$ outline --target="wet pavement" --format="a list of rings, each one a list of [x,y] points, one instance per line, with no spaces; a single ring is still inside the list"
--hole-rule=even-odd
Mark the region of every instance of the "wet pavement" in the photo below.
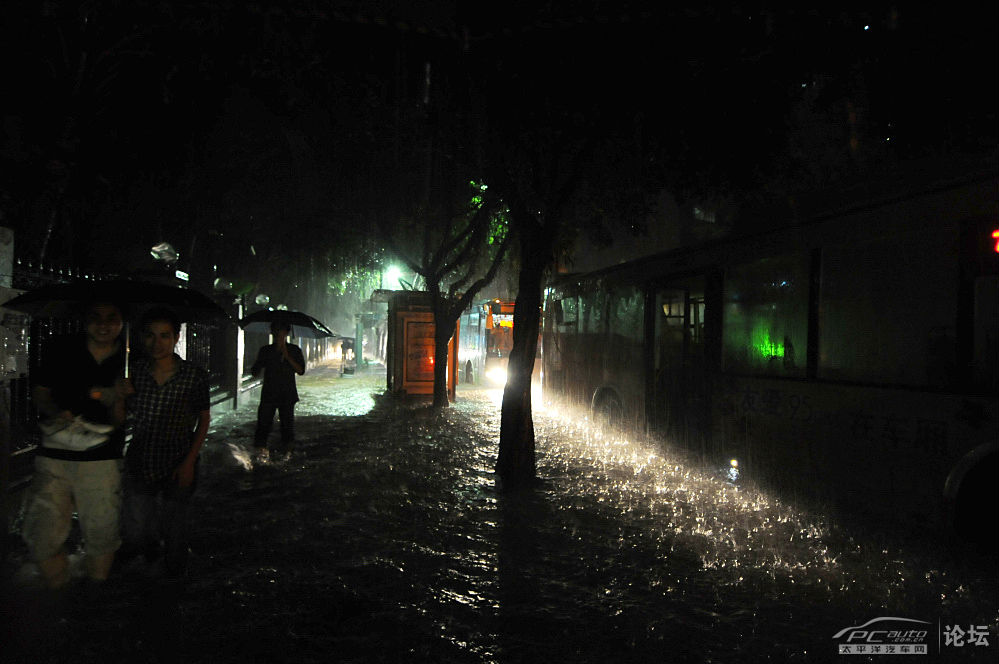
[[[843,661],[832,635],[884,615],[926,621],[933,644],[926,661],[997,661],[999,574],[996,557],[902,533],[882,534],[799,510],[729,476],[648,444],[590,428],[584,417],[564,408],[537,406],[538,471],[543,481],[536,490],[513,496],[497,493],[492,469],[498,448],[499,392],[460,388],[458,402],[442,413],[382,395],[385,375],[376,371],[343,377],[322,367],[299,379],[298,444],[292,456],[257,464],[251,457],[254,405],[213,419],[194,510],[191,572],[183,582],[170,582],[138,562],[95,589],[78,582],[59,594],[42,592],[19,544],[4,565],[0,662],[664,662]],[[936,642],[947,625],[989,626],[988,644]]]

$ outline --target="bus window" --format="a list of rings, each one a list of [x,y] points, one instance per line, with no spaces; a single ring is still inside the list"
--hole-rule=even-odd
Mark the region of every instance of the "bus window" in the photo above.
[[[579,304],[580,331],[585,334],[595,334],[599,335],[603,334],[604,310],[606,299],[606,294],[601,290],[595,289],[588,293],[580,295]]]
[[[801,252],[792,255],[765,259],[731,268],[726,272],[723,317],[723,349],[724,369],[731,372],[784,377],[804,377],[806,372],[809,270],[808,254]]]
[[[577,301],[575,296],[568,296],[555,302],[557,318],[556,321],[560,328],[566,328],[575,329],[577,322]]]
[[[612,291],[611,296],[608,326],[612,335],[619,336],[622,340],[641,341],[643,337],[644,327],[644,302],[642,293],[635,287],[622,288]]]
[[[819,378],[877,384],[946,388],[956,379],[955,328],[957,308],[955,295],[958,291],[958,234],[954,226],[941,225],[928,228],[912,229],[906,234],[904,250],[900,250],[898,238],[881,238],[824,247],[822,251],[821,292],[819,306]]]

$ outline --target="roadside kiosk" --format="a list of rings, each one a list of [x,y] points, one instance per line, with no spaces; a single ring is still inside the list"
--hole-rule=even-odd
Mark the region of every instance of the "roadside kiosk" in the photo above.
[[[386,373],[387,387],[390,392],[409,395],[433,395],[433,388],[435,359],[434,354],[434,338],[435,328],[429,293],[422,291],[393,291],[379,289],[372,294],[372,302],[387,302]],[[447,392],[450,400],[454,400],[456,392],[459,328],[457,323],[448,347]]]

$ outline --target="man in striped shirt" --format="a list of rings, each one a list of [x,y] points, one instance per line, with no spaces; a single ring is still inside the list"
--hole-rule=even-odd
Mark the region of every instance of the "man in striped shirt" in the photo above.
[[[143,553],[148,560],[158,557],[162,537],[167,574],[180,577],[186,572],[187,552],[187,515],[190,498],[194,491],[198,456],[207,434],[210,418],[209,386],[207,372],[180,358],[174,351],[180,332],[180,321],[169,309],[158,308],[148,312],[141,321],[141,339],[147,356],[134,369],[132,379],[134,390],[129,409],[132,423],[132,438],[125,456],[125,507],[123,519],[125,548],[130,554]]]

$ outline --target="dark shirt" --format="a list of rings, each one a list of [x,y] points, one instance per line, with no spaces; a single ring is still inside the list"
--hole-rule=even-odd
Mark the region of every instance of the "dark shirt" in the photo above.
[[[270,344],[260,348],[257,358],[251,369],[252,375],[258,375],[262,369],[264,373],[261,395],[261,402],[276,404],[289,404],[297,402],[299,398],[296,385],[296,373],[289,363],[283,359],[281,352],[275,344]],[[287,344],[288,353],[301,367],[305,368],[305,361],[301,348],[293,344]]]
[[[41,355],[41,363],[34,374],[33,385],[49,388],[54,402],[61,410],[67,410],[93,423],[112,424],[112,416],[109,408],[90,396],[91,388],[98,387],[105,388],[113,386],[116,380],[124,376],[125,355],[122,343],[116,352],[98,363],[88,349],[86,336],[78,335],[52,337],[44,346]],[[37,455],[75,461],[95,461],[121,458],[125,432],[119,427],[111,435],[107,442],[87,450],[77,451],[39,447]]]
[[[207,372],[175,355],[178,364],[174,375],[160,386],[152,376],[150,363],[142,362],[136,368],[132,377],[135,393],[129,401],[129,413],[132,424],[132,439],[126,453],[126,465],[128,472],[150,484],[154,484],[170,476],[190,450],[201,411],[210,410],[209,381]]]

